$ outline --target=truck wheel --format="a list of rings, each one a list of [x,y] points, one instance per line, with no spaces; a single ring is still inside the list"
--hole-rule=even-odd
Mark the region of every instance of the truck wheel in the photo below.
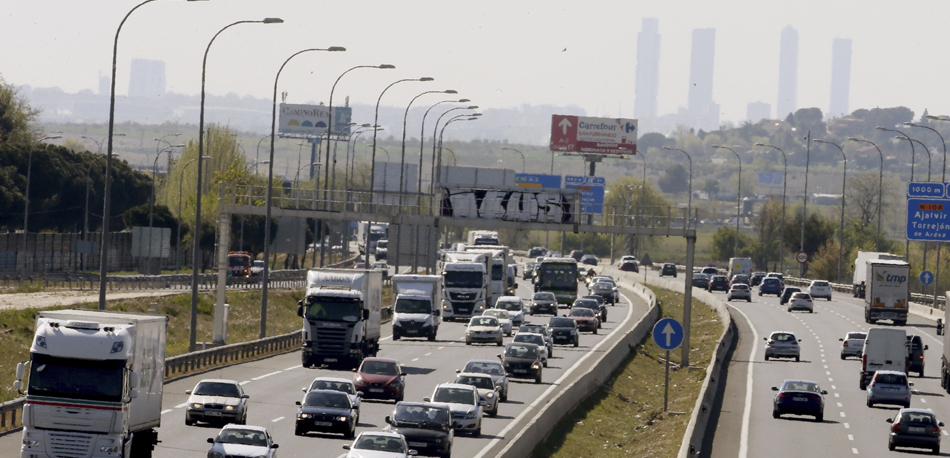
[[[436,339],[436,334],[437,330],[434,329],[428,336],[428,341],[435,341]]]
[[[400,338],[399,334],[395,332],[393,334],[393,341],[398,341]]]
[[[859,382],[859,387],[862,391],[866,390],[866,384],[863,379],[863,375],[862,374],[862,378]]]

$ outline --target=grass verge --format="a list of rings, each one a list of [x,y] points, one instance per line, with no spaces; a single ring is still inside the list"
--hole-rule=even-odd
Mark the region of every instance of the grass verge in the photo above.
[[[681,353],[679,349],[670,352],[671,367],[669,393],[669,413],[663,411],[664,394],[665,352],[654,345],[650,334],[634,350],[606,383],[591,394],[557,424],[546,439],[535,448],[532,456],[537,458],[614,457],[671,457],[677,454],[696,400],[705,377],[705,368],[710,360],[723,328],[717,312],[693,298],[690,359],[695,367],[687,370],[678,369]],[[683,295],[671,291],[650,287],[657,295],[661,317],[671,317],[681,320],[683,312]]]

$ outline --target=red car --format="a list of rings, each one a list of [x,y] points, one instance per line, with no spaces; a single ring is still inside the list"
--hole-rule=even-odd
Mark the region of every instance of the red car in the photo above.
[[[597,334],[597,329],[600,322],[593,310],[585,308],[572,308],[568,316],[574,320],[578,329],[578,332],[592,332],[593,334]]]
[[[397,359],[370,357],[364,359],[359,368],[355,370],[354,384],[357,391],[362,393],[362,399],[382,399],[387,400],[391,399],[397,402],[403,402],[405,386],[404,378],[407,374],[402,370]]]

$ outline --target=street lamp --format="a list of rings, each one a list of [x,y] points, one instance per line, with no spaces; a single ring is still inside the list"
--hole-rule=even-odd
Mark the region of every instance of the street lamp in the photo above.
[[[781,243],[780,258],[780,271],[784,272],[785,269],[784,262],[786,254],[785,245],[786,208],[787,174],[787,157],[785,152],[780,148],[776,146],[762,143],[756,143],[755,146],[760,147],[765,147],[774,149],[780,152],[783,158],[783,184],[782,207]]]
[[[174,134],[169,134],[165,135],[160,138],[153,138],[154,141],[156,141],[156,155],[160,154],[160,151],[161,143],[165,143],[171,146],[171,145],[172,144],[164,139],[170,136],[174,136],[176,137],[181,135],[181,133],[172,133]]]
[[[914,171],[916,159],[914,143],[909,140],[910,145],[912,154],[912,159],[911,176],[910,181],[913,182],[914,178]],[[909,138],[907,134],[901,131],[894,129],[888,128],[881,126],[877,126],[876,129],[878,130],[898,133],[905,138]],[[909,260],[909,244],[910,240],[906,238],[905,243],[905,262]],[[895,138],[903,138],[899,136]]]
[[[447,147],[444,147],[444,149],[450,153],[453,159],[453,166],[457,166],[457,157],[453,150]]]
[[[189,344],[189,352],[196,351],[196,340],[198,305],[198,297],[199,275],[201,257],[200,248],[200,230],[202,182],[202,166],[204,154],[204,146],[203,139],[204,135],[205,89],[207,56],[214,41],[222,32],[235,25],[252,23],[265,24],[278,24],[284,21],[279,18],[267,18],[257,21],[242,20],[234,22],[220,29],[209,42],[204,53],[202,65],[201,91],[199,117],[199,136],[197,170],[195,222],[195,232],[194,243],[191,306],[191,316]]]
[[[25,273],[27,250],[28,220],[30,191],[30,186],[32,163],[32,156],[36,143],[42,142],[45,140],[49,140],[63,138],[59,135],[52,136],[45,136],[34,142],[31,142],[30,152],[28,158],[28,167],[26,180],[25,203],[23,231],[23,246],[22,250],[24,258],[20,274]]]
[[[840,151],[843,157],[843,170],[842,193],[842,197],[839,233],[839,246],[838,269],[838,282],[841,283],[842,279],[842,266],[844,237],[844,224],[845,202],[846,185],[847,165],[847,158],[841,147],[835,143],[818,139],[812,140],[818,143],[833,145]]]
[[[347,142],[347,154],[344,172],[344,189],[350,191],[350,181],[352,176],[355,160],[355,143],[359,136],[368,131],[371,126],[368,122],[361,125],[351,133],[350,137]],[[351,156],[351,149],[352,151],[352,159]]]
[[[466,114],[458,115],[454,117],[449,119],[443,126],[440,132],[438,139],[439,149],[438,162],[437,167],[441,170],[442,158],[442,153],[441,155],[442,148],[444,131],[447,126],[452,123],[458,121],[468,121],[477,120],[481,113],[475,113],[473,114]],[[441,180],[440,170],[437,176],[437,180]],[[453,157],[454,159],[454,152]]]
[[[941,134],[934,128],[921,124],[909,122],[905,122],[904,124],[912,127],[924,128],[930,130],[940,137],[943,154],[943,163],[942,182],[946,182],[947,160],[947,151],[946,142]],[[940,121],[950,121],[950,120],[945,117],[941,116],[940,117],[927,115],[927,118],[931,120]]]
[[[689,165],[688,206],[686,222],[684,226],[685,230],[689,228],[690,219],[692,214],[691,207],[691,194],[693,176],[692,171],[692,165],[691,156],[685,151],[681,149],[672,148],[665,146],[662,149],[672,151],[678,151],[686,155],[688,159]]]
[[[383,96],[390,88],[399,83],[412,81],[421,82],[435,81],[433,77],[423,77],[418,78],[400,79],[388,85],[380,94],[378,98],[375,110],[373,126],[378,126],[378,115],[380,103]],[[371,193],[373,190],[375,179],[375,169],[377,140],[376,129],[373,133],[372,160],[371,162],[370,191]],[[369,247],[369,231],[366,231],[366,246]]]
[[[439,116],[433,129],[433,143],[430,176],[430,193],[434,193],[434,185],[437,177],[440,177],[440,170],[437,170],[436,165],[436,150],[438,142],[438,138],[437,134],[439,127],[439,123],[444,116],[453,111],[465,109],[470,110],[474,110],[480,108],[473,104],[472,106],[462,107],[455,107],[445,111]],[[441,168],[441,159],[438,164]]]
[[[522,173],[525,173],[526,165],[525,157],[523,153],[520,151],[516,149],[507,147],[503,147],[500,149],[505,150],[507,150],[516,152],[520,155],[521,155],[523,162],[523,168]]]
[[[736,225],[736,230],[734,252],[734,256],[738,257],[739,255],[738,247],[739,233],[739,224],[741,205],[741,160],[737,152],[733,149],[729,147],[718,145],[712,145],[712,148],[729,150],[735,154],[739,166],[739,170],[737,184],[737,202]]]
[[[449,94],[457,94],[457,90],[451,90],[435,91],[426,91],[419,94],[412,98],[406,107],[404,115],[401,149],[400,178],[400,185],[399,192],[402,193],[405,191],[404,180],[403,174],[405,166],[405,159],[406,127],[409,109],[414,101],[423,95],[436,93]],[[418,173],[421,184],[421,164]],[[420,154],[420,164],[421,162],[421,152]]]
[[[422,175],[421,171],[423,166],[423,153],[425,141],[424,134],[425,130],[424,127],[426,118],[429,112],[438,105],[445,103],[466,103],[471,101],[465,98],[457,100],[446,100],[440,101],[430,106],[426,111],[422,119],[421,127],[420,140],[419,170],[419,171],[417,192],[422,193],[421,180]],[[431,160],[434,167],[434,155]]]
[[[880,159],[879,182],[878,215],[878,224],[877,231],[876,250],[881,251],[881,210],[882,200],[883,178],[883,167],[884,159],[883,154],[878,146],[874,143],[868,140],[855,138],[856,137],[849,137],[848,141],[863,142],[868,143],[875,147],[879,153]]]
[[[103,156],[97,155],[90,164],[87,169],[86,178],[86,188],[84,210],[84,224],[83,241],[88,242],[89,226],[89,199],[91,183],[91,169],[96,162]],[[85,262],[87,253],[84,252],[82,262],[82,271],[86,271]]]
[[[179,273],[181,263],[180,259],[181,245],[181,229],[182,221],[181,217],[182,209],[182,200],[183,176],[185,171],[190,164],[199,158],[195,158],[190,160],[183,165],[180,173],[178,203],[178,213],[176,247],[176,274]],[[206,160],[211,159],[211,156],[205,156],[200,159]],[[197,237],[198,231],[196,230],[192,240]]]
[[[146,258],[150,260],[152,257],[152,234],[154,210],[155,192],[155,176],[157,172],[157,162],[161,153],[167,151],[171,154],[171,148],[185,148],[184,144],[171,145],[170,142],[168,147],[163,148],[156,153],[156,156],[153,162],[150,199],[149,226],[149,231],[148,254]],[[149,271],[151,266],[148,266]]]

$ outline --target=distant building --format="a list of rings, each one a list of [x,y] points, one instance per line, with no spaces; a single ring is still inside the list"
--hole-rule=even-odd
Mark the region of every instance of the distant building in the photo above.
[[[660,46],[661,37],[658,33],[658,18],[642,18],[642,30],[638,33],[637,48],[637,63],[635,89],[635,100],[634,113],[639,122],[640,132],[653,132],[654,122],[657,116],[658,108],[657,104],[659,83],[659,68]]]
[[[104,96],[109,97],[111,90],[110,81],[110,77],[102,76],[100,73],[99,77],[98,94],[100,96]]]
[[[131,98],[156,98],[164,95],[166,83],[165,66],[164,61],[141,59],[133,59],[131,62],[130,79],[128,95]]]
[[[767,103],[759,101],[755,102],[747,103],[747,120],[753,123],[755,123],[764,119],[771,119],[771,106]]]
[[[714,103],[712,99],[715,43],[715,29],[693,29],[692,34],[692,44],[690,64],[690,73],[687,112],[691,120],[689,124],[699,129],[712,130],[719,128],[719,105]]]
[[[798,31],[789,25],[784,28],[781,33],[779,67],[778,96],[776,118],[784,119],[790,113],[794,113],[797,109],[797,76],[798,54]]]
[[[849,114],[850,69],[851,69],[851,39],[833,39],[832,52],[831,93],[828,117],[840,117]]]

